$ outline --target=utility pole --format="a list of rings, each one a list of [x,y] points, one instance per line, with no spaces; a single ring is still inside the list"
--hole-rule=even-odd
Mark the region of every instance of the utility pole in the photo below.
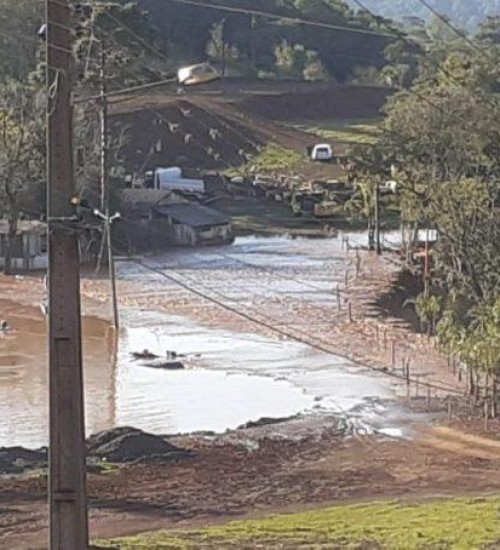
[[[376,251],[377,255],[381,255],[382,251],[381,251],[380,228],[380,184],[377,179],[375,182],[375,206],[374,210],[375,210],[374,214],[375,232],[375,241]]]
[[[113,254],[111,235],[111,225],[112,221],[109,215],[109,208],[106,212],[107,221],[106,224],[107,243],[108,251],[108,265],[111,289],[112,298],[113,314],[113,319],[115,331],[119,329],[119,319],[117,298],[116,285],[116,281],[115,266]]]
[[[49,391],[50,425],[49,470],[50,550],[83,550],[88,548],[88,526],[86,488],[83,373],[82,368],[80,285],[78,238],[72,225],[72,211],[71,200],[75,193],[72,142],[71,74],[73,63],[70,9],[69,0],[46,0],[47,46],[47,129],[48,135],[47,204],[49,268],[48,272],[49,320],[48,336],[50,383]]]
[[[100,45],[100,64],[99,69],[100,91],[101,96],[100,101],[100,143],[101,147],[100,172],[100,208],[103,213],[106,208],[108,195],[107,192],[108,166],[108,105],[107,96],[106,67],[106,56],[104,42],[101,38]]]
[[[108,251],[108,266],[112,298],[113,316],[113,325],[116,330],[119,328],[119,318],[117,298],[115,268],[111,235],[111,225],[117,220],[121,219],[121,214],[118,212],[111,217],[109,213],[109,208],[107,205],[105,213],[104,213],[98,209],[94,209],[93,214],[97,217],[101,218],[104,222],[104,228],[106,239],[106,244]]]
[[[110,218],[109,211],[108,166],[109,139],[108,126],[108,110],[107,89],[106,56],[104,38],[100,39],[100,60],[99,69],[100,91],[100,161],[100,211],[99,215],[105,222],[104,226],[105,234],[102,239],[101,248],[101,252],[99,256],[99,264],[97,268],[100,271],[105,246],[107,246],[108,252],[108,264],[110,283],[112,296],[113,316],[113,325],[116,330],[119,328],[119,319],[117,302],[116,287],[115,270],[111,238],[111,225],[115,218]],[[105,216],[100,214],[105,212]]]
[[[425,249],[424,264],[424,293],[425,297],[429,296],[431,278],[430,271],[430,259],[429,242],[430,236],[428,228],[426,231]]]

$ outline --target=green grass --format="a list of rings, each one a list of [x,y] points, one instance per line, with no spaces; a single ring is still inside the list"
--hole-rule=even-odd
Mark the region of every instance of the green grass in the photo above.
[[[256,173],[262,172],[266,173],[273,172],[280,172],[292,170],[304,161],[304,156],[296,151],[282,147],[276,144],[272,143],[266,146],[261,153],[246,166],[247,169],[250,169]]]
[[[421,549],[445,549],[470,550],[482,548],[500,541],[500,496],[481,499],[454,499],[414,505],[403,505],[393,502],[338,507],[291,515],[273,516],[265,519],[232,522],[225,525],[190,531],[159,532],[108,542],[110,546],[126,550],[138,549],[245,548],[323,548],[381,548],[406,550]]]
[[[372,119],[351,119],[323,121],[302,121],[292,124],[294,128],[328,139],[348,144],[373,144],[378,140],[379,129],[382,119],[378,118]]]

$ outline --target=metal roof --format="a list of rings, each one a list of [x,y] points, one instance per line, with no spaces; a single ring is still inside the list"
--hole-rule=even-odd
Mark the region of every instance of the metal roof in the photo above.
[[[154,211],[161,215],[167,216],[180,223],[186,225],[193,227],[203,227],[229,224],[231,220],[219,212],[208,207],[193,203],[176,204],[157,206]]]
[[[171,196],[173,192],[166,190],[160,190],[137,188],[139,189],[126,189],[122,191],[121,196],[122,203],[137,204],[139,203],[143,204],[154,205]]]

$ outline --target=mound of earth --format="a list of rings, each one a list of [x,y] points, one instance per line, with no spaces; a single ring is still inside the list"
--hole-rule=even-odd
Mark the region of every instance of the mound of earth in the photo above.
[[[122,463],[140,461],[152,462],[165,459],[180,459],[190,457],[191,453],[169,443],[164,439],[158,436],[147,433],[135,428],[127,427],[121,427],[97,433],[89,438],[87,442],[87,456],[104,459],[112,463]]]
[[[46,467],[47,463],[47,449],[34,450],[30,450],[20,447],[11,447],[9,448],[0,448],[0,473],[5,474],[18,474],[30,469],[36,469]]]
[[[353,119],[380,116],[380,110],[389,96],[390,90],[378,87],[338,86],[331,86],[315,88],[308,91],[300,90],[277,94],[261,94],[245,97],[241,104],[244,109],[256,115],[278,121],[305,120]]]

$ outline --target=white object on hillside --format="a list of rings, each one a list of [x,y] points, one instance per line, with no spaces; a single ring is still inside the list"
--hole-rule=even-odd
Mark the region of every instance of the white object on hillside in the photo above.
[[[313,147],[311,154],[311,159],[315,161],[329,161],[333,159],[334,154],[331,145],[327,144],[318,144]]]
[[[183,191],[189,193],[194,193],[203,194],[205,191],[205,185],[203,180],[183,178],[182,175],[182,170],[178,167],[170,167],[168,168],[157,168],[155,171],[155,189],[159,189],[169,191]]]
[[[180,68],[178,71],[178,80],[181,85],[188,86],[206,83],[220,78],[219,72],[208,63],[202,63],[194,65]]]

